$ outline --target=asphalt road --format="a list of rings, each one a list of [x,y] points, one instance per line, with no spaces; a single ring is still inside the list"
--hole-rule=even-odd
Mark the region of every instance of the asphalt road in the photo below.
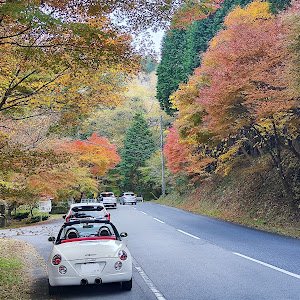
[[[117,226],[119,232],[126,231],[128,235],[128,246],[134,259],[133,289],[129,292],[121,291],[118,284],[108,284],[100,286],[72,287],[65,288],[57,299],[152,299],[167,300],[220,299],[236,300],[252,299],[259,300],[263,299],[270,300],[300,299],[300,240],[269,233],[194,214],[177,209],[149,203],[139,203],[135,206],[118,206],[117,210],[110,209],[112,222]],[[52,245],[47,240],[48,236],[56,234],[63,220],[59,220],[48,224],[12,230],[0,230],[0,237],[9,236],[25,240],[33,244],[46,262]]]

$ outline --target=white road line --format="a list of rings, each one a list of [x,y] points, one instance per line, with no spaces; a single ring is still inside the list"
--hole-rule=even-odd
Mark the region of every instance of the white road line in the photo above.
[[[200,240],[200,238],[191,234],[188,233],[179,229],[176,230],[178,231],[193,238]]]
[[[140,212],[146,215],[148,214],[142,211]]]
[[[252,258],[239,253],[232,253],[236,255],[252,261],[260,264],[270,268],[278,271],[293,277],[300,279],[300,275],[284,270],[269,264],[263,262]]]
[[[156,287],[151,280],[146,274],[142,268],[135,262],[135,268],[143,279],[149,288],[154,294],[157,299],[160,300],[166,300],[166,299],[162,294]]]
[[[155,220],[161,223],[165,224],[165,222],[156,218],[152,218]]]

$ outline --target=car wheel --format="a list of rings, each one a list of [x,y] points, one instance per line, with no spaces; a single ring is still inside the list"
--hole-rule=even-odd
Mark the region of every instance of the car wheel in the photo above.
[[[136,203],[135,201],[134,205],[138,204]]]
[[[130,281],[126,281],[122,282],[122,288],[123,290],[127,290],[128,291],[132,289],[132,278]]]

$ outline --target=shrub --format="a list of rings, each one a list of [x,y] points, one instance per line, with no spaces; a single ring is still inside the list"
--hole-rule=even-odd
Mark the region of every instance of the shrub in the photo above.
[[[31,217],[26,223],[28,224],[40,222],[41,218],[40,216],[33,216],[35,217]],[[43,215],[42,217],[42,221],[46,220],[50,217],[47,215]]]
[[[20,212],[16,214],[13,218],[14,219],[19,220],[19,221],[28,217],[29,216],[29,212]]]

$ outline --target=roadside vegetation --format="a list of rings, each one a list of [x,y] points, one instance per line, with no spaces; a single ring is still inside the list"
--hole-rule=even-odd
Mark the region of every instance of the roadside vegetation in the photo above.
[[[203,182],[197,186],[193,185],[188,185],[183,189],[171,192],[164,198],[161,197],[154,202],[178,208],[188,211],[222,220],[227,221],[270,232],[293,237],[300,238],[300,221],[298,217],[289,210],[288,204],[282,205],[285,201],[285,196],[282,190],[279,179],[275,172],[269,170],[261,173],[262,177],[255,174],[242,173],[237,171],[226,177],[221,177],[215,176]]]
[[[32,266],[32,262],[28,254],[34,255],[36,252],[33,246],[23,241],[15,240],[11,239],[1,238],[0,241],[0,251],[1,255],[0,260],[0,299],[10,299],[14,300],[25,299],[30,299],[32,278],[30,272]]]

